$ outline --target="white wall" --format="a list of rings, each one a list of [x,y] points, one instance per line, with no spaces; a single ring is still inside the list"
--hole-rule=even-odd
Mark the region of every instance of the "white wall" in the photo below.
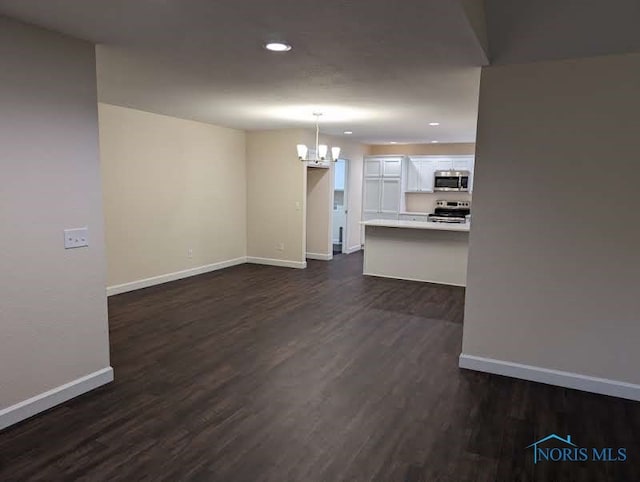
[[[100,103],[100,144],[105,210],[109,286],[126,285],[140,280],[231,261],[242,262],[246,254],[246,188],[245,135],[242,131]]]
[[[87,43],[0,17],[0,167],[0,274],[0,428],[26,415],[24,407],[15,411],[13,405],[90,374],[103,370],[110,378],[103,231],[102,195],[99,170],[98,127],[94,46]],[[88,226],[90,233],[90,247],[71,250],[63,250],[63,229]],[[35,410],[46,408],[46,400]]]
[[[306,197],[306,165],[297,159],[296,144],[301,143],[311,145],[312,137],[309,131],[300,129],[283,129],[285,130],[253,131],[247,133],[247,253],[250,261],[278,263],[293,267],[302,268],[306,266],[305,259],[306,242],[305,237]]]
[[[640,385],[640,350],[640,301],[638,279],[640,271],[640,236],[638,184],[640,177],[640,144],[638,140],[640,54],[484,68],[481,82],[473,212],[464,331],[463,354],[501,361]],[[566,385],[568,379],[561,377],[555,382]]]

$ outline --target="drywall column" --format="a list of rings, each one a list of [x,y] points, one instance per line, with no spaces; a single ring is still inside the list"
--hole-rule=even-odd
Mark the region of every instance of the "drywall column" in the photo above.
[[[306,180],[306,164],[297,159],[296,144],[313,145],[313,135],[311,131],[299,129],[268,130],[247,132],[247,260],[250,262],[298,268],[306,268],[305,254]]]
[[[640,145],[638,138],[640,55],[634,54],[483,68],[481,81],[473,215],[461,366],[640,400],[640,350],[640,299],[638,287],[640,234],[638,184],[640,177]]]
[[[329,168],[307,167],[306,230],[306,258],[311,259],[328,260],[332,259],[332,211],[333,183],[333,166]]]
[[[0,210],[0,392],[0,429],[113,379],[109,358],[105,273],[105,257],[100,175],[99,170],[95,51],[92,44],[0,17],[0,57],[3,61],[0,76]],[[63,248],[63,229],[89,227],[89,247],[69,250]]]

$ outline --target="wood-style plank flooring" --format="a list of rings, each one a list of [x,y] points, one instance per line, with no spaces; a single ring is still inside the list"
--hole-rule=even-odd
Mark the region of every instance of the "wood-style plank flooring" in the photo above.
[[[464,289],[362,276],[361,253],[339,257],[332,262],[310,261],[307,270],[245,265],[110,298],[109,303],[112,361],[117,381],[0,433],[0,480],[91,481],[340,481],[640,481],[640,403],[461,370],[456,365],[461,346]],[[582,446],[627,446],[630,460],[623,463],[537,463],[526,446],[551,432],[571,436]]]

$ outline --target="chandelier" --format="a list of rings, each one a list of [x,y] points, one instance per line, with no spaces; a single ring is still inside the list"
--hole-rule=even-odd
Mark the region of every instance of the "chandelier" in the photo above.
[[[317,164],[321,162],[327,161],[328,147],[326,144],[319,144],[319,122],[320,118],[323,114],[320,112],[314,112],[313,115],[316,119],[316,126],[315,149],[311,159],[308,156],[310,149],[304,144],[299,144],[296,146],[299,160],[307,162],[313,162]],[[341,148],[336,146],[331,148],[331,159],[334,163],[338,160]]]

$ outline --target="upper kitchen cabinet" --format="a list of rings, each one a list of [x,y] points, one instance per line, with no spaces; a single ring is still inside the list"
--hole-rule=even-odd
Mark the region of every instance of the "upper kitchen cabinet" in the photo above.
[[[364,177],[382,177],[382,161],[379,159],[365,159],[364,164]]]
[[[452,159],[447,157],[448,158],[434,158],[435,166],[437,171],[449,171],[453,169],[453,161]]]
[[[400,177],[402,169],[402,158],[395,159],[383,159],[383,177]]]
[[[435,160],[429,157],[425,157],[415,156],[408,159],[406,163],[406,177],[405,192],[433,192],[434,184],[434,175],[437,164]]]
[[[469,171],[473,171],[474,161],[474,157],[463,157],[459,158],[452,158],[452,166],[453,170],[457,171],[464,170]]]
[[[365,159],[364,166],[364,177],[394,177],[398,178],[401,177],[402,167],[402,156],[389,156],[385,157],[370,157]]]

